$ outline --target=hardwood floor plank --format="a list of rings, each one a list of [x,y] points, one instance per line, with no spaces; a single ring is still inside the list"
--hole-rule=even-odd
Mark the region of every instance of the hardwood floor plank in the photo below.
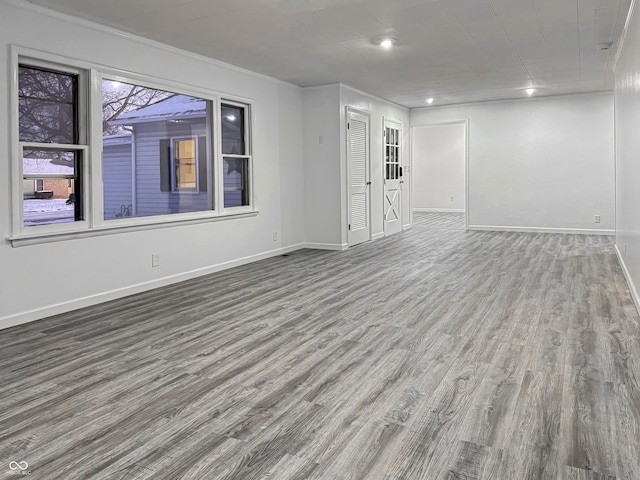
[[[482,478],[499,478],[499,468],[502,457],[502,451],[483,446],[476,444],[462,441],[458,443],[458,447],[452,457],[449,470],[443,471],[443,478],[447,480],[456,480],[460,479],[471,480],[478,480]]]

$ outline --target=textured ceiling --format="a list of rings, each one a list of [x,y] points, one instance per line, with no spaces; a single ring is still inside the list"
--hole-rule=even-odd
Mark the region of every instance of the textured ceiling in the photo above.
[[[424,106],[426,97],[435,97],[434,105],[525,96],[524,89],[532,85],[539,88],[536,96],[609,90],[613,88],[612,64],[632,0],[251,0],[31,0],[35,4],[88,19],[164,43],[223,61],[302,86],[313,86],[340,82],[408,107]],[[388,52],[375,45],[375,40],[385,33],[394,33],[397,45]],[[613,44],[607,51],[598,50],[599,44]]]

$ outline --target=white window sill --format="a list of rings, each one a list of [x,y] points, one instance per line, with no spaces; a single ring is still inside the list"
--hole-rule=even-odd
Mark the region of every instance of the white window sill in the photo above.
[[[116,220],[114,225],[103,225],[96,227],[79,230],[71,230],[56,232],[43,232],[31,234],[27,233],[9,237],[12,247],[18,247],[34,245],[69,240],[148,230],[177,226],[200,224],[258,216],[259,210],[239,212],[224,212],[219,214],[200,217],[179,219],[163,217],[155,219],[151,217],[139,217],[139,222],[124,224]]]

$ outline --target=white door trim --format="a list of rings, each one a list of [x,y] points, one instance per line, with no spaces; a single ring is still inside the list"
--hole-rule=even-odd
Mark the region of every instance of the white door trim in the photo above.
[[[371,135],[370,131],[371,125],[369,113],[347,106],[346,109],[346,159],[347,207],[347,243],[351,246],[367,241],[371,241],[371,179],[370,172],[371,168],[370,147],[370,141]],[[365,164],[364,185],[359,185],[354,188],[362,191],[365,197],[365,215],[366,229],[360,229],[358,234],[356,234],[352,225],[352,204],[354,187],[352,183],[352,170],[350,150],[350,141],[351,137],[350,124],[352,120],[357,120],[362,122],[366,125],[365,152]]]
[[[411,162],[413,165],[413,146],[414,128],[443,126],[461,124],[465,126],[464,133],[465,137],[464,142],[465,170],[464,174],[465,188],[465,230],[469,231],[470,221],[469,223],[470,201],[469,192],[470,188],[469,183],[469,134],[470,122],[469,118],[464,119],[454,120],[449,121],[430,123],[420,123],[411,125],[410,130],[410,135],[412,148],[410,153],[411,157]],[[413,185],[413,175],[412,180],[411,191],[414,192],[415,185]],[[417,210],[413,208],[413,197],[411,201],[412,212]]]

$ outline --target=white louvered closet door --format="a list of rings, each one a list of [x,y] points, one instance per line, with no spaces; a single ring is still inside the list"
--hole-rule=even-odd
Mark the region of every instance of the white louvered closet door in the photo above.
[[[370,214],[369,197],[370,193],[369,156],[369,120],[366,116],[349,111],[347,116],[348,172],[349,199],[348,212],[348,240],[349,246],[355,245],[370,240]]]

